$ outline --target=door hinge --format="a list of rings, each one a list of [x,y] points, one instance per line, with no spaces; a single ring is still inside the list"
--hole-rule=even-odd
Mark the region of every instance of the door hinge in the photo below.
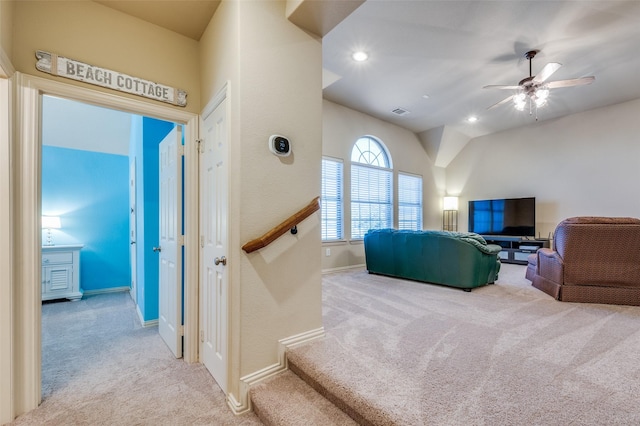
[[[185,148],[184,145],[179,145],[178,149],[178,153],[180,156],[184,156],[185,152]]]
[[[200,238],[200,242],[201,248],[204,248],[205,243],[205,239],[204,236],[201,235]]]
[[[184,336],[184,326],[179,326],[178,332],[179,334],[179,336]]]
[[[204,332],[202,329],[200,332],[200,341],[203,342],[204,342]]]
[[[196,139],[197,146],[198,150],[198,153],[202,153],[203,151],[202,142],[204,141],[201,139]]]
[[[185,244],[184,235],[180,235],[178,238],[178,242],[180,246],[184,246]]]

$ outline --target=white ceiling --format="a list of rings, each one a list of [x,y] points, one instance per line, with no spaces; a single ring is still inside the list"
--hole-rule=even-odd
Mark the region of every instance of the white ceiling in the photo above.
[[[523,54],[531,49],[540,51],[533,61],[534,76],[548,61],[564,64],[548,81],[593,75],[597,78],[592,85],[552,89],[548,105],[538,111],[538,119],[542,121],[586,110],[640,98],[640,56],[636,51],[640,43],[640,1],[530,1],[516,0],[500,1],[368,0],[323,37],[323,67],[336,80],[324,89],[324,98],[425,135],[430,134],[452,134],[466,139],[534,123],[536,117],[515,110],[509,103],[488,111],[488,107],[509,95],[508,91],[481,89],[484,85],[497,84],[515,85],[530,73]],[[217,5],[218,1],[129,1],[103,0],[100,3],[196,39],[201,35]],[[186,22],[183,13],[199,9],[198,3],[208,3],[204,20]],[[361,49],[367,51],[371,58],[365,63],[354,63],[350,57],[352,52]],[[399,107],[409,110],[410,114],[398,116],[390,112]],[[469,115],[476,115],[480,120],[472,125],[466,121]],[[176,4],[180,4],[181,13],[176,12]]]
[[[42,145],[128,156],[131,127],[132,114],[131,114],[47,95],[43,96],[42,115]]]
[[[541,50],[533,61],[533,75],[549,61],[564,64],[548,81],[595,75],[596,79],[592,85],[552,89],[548,105],[538,111],[539,120],[546,120],[586,110],[640,98],[638,75],[640,71],[640,1],[436,1],[368,0],[323,38],[323,67],[342,78],[324,89],[325,98],[409,129],[417,133],[442,126],[452,128],[470,138],[535,122],[535,117],[515,110],[509,103],[487,112],[488,107],[509,95],[509,91],[482,89],[484,85],[497,84],[515,85],[529,74],[528,63],[522,55],[529,50]],[[361,49],[367,51],[371,58],[365,63],[356,63],[349,58],[352,52]],[[390,112],[398,107],[410,110],[410,115],[398,116]],[[465,121],[469,115],[478,115],[479,121],[473,125]]]

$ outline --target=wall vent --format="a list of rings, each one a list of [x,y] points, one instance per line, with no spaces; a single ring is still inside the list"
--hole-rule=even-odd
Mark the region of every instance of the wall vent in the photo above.
[[[400,116],[406,115],[410,113],[410,111],[400,107],[398,107],[391,111],[393,113]]]

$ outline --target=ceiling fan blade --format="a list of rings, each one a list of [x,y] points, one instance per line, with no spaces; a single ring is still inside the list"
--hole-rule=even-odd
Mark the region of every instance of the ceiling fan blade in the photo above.
[[[512,100],[513,96],[513,95],[510,96],[488,107],[487,110],[490,110],[508,102]]]
[[[537,84],[541,83],[545,81],[563,65],[559,63],[554,63],[552,62],[545,65],[541,71],[533,78],[532,83]]]
[[[549,89],[575,86],[591,84],[595,80],[595,76],[590,76],[586,77],[573,79],[553,81],[546,84]]]
[[[484,88],[482,89],[492,89],[511,90],[516,90],[520,88],[520,86],[516,86],[498,85],[487,85],[482,87]]]

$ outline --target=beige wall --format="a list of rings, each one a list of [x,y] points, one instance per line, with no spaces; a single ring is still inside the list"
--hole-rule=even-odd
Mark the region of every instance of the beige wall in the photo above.
[[[14,1],[0,1],[0,48],[9,59],[12,59],[13,47],[12,45],[13,41],[13,26],[14,18],[13,13],[14,5]]]
[[[260,236],[306,205],[319,194],[322,137],[321,42],[285,20],[285,1],[224,0],[221,4],[201,41],[203,105],[228,82],[232,117],[231,121],[230,162],[232,173],[230,185],[230,255],[229,259],[231,342],[229,391],[235,398],[239,396],[239,378],[278,362],[278,340],[322,327],[320,259],[317,255],[320,245],[319,212],[298,226],[298,235],[286,234],[270,246],[248,255],[239,248],[245,243]],[[269,136],[278,133],[290,138],[293,153],[290,157],[279,158],[270,153],[267,143]]]
[[[413,132],[334,103],[324,100],[323,105],[323,142],[322,151],[323,155],[343,160],[344,170],[344,199],[345,242],[324,243],[321,252],[323,270],[345,267],[364,264],[364,249],[361,241],[350,241],[350,158],[353,145],[359,137],[367,135],[375,136],[385,144],[391,156],[394,169],[394,197],[398,197],[396,192],[397,172],[405,172],[423,176],[423,229],[441,229],[441,199],[444,187],[444,169],[434,167],[432,161],[426,153],[418,138]],[[331,249],[331,256],[326,256],[326,248]],[[393,217],[397,221],[397,210]]]
[[[537,204],[536,219],[536,231],[546,238],[559,222],[566,217],[584,215],[621,216],[640,217],[640,168],[637,163],[640,158],[640,122],[638,118],[640,99],[630,102],[597,109],[555,120],[539,122],[525,128],[511,130],[471,140],[467,146],[446,169],[447,190],[453,194],[460,194],[460,211],[459,224],[463,231],[467,229],[467,200],[482,199],[535,196]]]
[[[35,69],[35,50],[43,50],[83,62],[185,90],[188,94],[186,110],[197,113],[200,109],[198,42],[173,32],[90,1],[18,1],[14,6],[13,64],[17,71],[109,92],[113,91],[40,72]],[[140,99],[133,95],[121,95]]]

